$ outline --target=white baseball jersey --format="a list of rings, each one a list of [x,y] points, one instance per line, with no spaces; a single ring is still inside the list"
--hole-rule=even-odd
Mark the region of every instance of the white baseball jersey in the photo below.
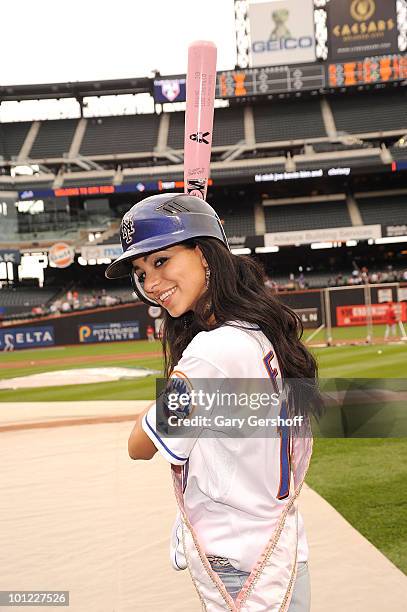
[[[166,460],[172,464],[184,465],[184,498],[186,513],[206,554],[227,557],[238,570],[251,571],[275,527],[289,493],[291,475],[289,443],[280,436],[263,438],[259,437],[210,436],[204,426],[196,437],[166,437],[158,433],[156,425],[156,409],[154,404],[142,420],[143,429]],[[207,379],[215,384],[218,379],[271,379],[281,378],[278,360],[269,341],[259,328],[248,324],[234,322],[211,331],[197,334],[185,350],[174,371],[174,375],[195,379]],[[298,562],[306,561],[308,557],[308,548],[302,519],[299,515]],[[175,567],[177,562],[175,549],[174,554]]]

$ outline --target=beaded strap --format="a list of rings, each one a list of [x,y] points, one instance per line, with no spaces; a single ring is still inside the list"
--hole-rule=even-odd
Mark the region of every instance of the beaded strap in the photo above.
[[[223,557],[211,555],[206,555],[209,562],[211,563],[215,563],[222,566],[231,566],[229,559]]]

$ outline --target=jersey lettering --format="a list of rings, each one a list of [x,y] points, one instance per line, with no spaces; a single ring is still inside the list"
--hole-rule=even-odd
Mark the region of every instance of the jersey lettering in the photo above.
[[[288,427],[284,426],[279,428],[280,440],[280,480],[279,489],[276,497],[281,500],[286,498],[289,496],[291,469],[290,442],[290,433]],[[287,420],[288,416],[286,400],[283,400],[280,412],[280,417]]]
[[[290,441],[290,433],[287,427],[279,427],[280,443],[280,482],[277,495],[277,499],[286,499],[289,495],[291,468]],[[270,351],[263,359],[263,361],[273,386],[274,392],[279,393],[278,380],[277,382],[278,370],[271,365],[274,355],[273,351]],[[280,411],[280,417],[284,419],[288,419],[288,415],[286,402],[285,399],[282,403]]]
[[[271,364],[273,359],[274,359],[274,355],[273,351],[270,351],[263,359],[267,372],[271,380],[273,386],[274,392],[278,393],[279,391],[277,380],[278,372],[277,368],[273,368]]]

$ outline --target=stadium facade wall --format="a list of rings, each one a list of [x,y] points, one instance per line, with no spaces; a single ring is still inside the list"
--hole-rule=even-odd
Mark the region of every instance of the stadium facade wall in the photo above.
[[[351,326],[365,324],[365,286],[346,286],[339,289],[337,288],[294,291],[277,294],[278,299],[298,313],[303,323],[304,328],[316,328],[325,322],[325,305],[324,292],[329,290],[329,299],[331,322],[333,327],[346,325]],[[382,304],[390,299],[396,304],[398,300],[398,283],[387,283],[389,284],[370,285],[371,302],[375,312],[376,305]],[[343,307],[355,307],[360,310],[360,322],[357,324],[354,314],[349,318],[349,323],[344,322],[344,317],[338,318],[338,313],[343,311]],[[405,321],[405,306],[400,311],[402,321]],[[383,321],[376,320],[373,315],[373,323]]]
[[[9,325],[0,325],[0,351],[57,346],[76,345],[91,343],[103,344],[107,342],[130,341],[147,338],[147,326],[151,325],[155,330],[158,319],[150,317],[150,309],[142,303],[134,303],[87,311],[81,311],[37,319]],[[294,310],[300,317],[304,328],[316,328],[325,323],[324,302],[324,292],[329,290],[329,301],[332,326],[343,325],[363,325],[365,303],[364,286],[358,287],[344,287],[340,290],[328,289],[303,290],[278,293],[275,297]],[[397,303],[397,291],[398,283],[371,285],[371,301],[374,307],[390,299]],[[338,313],[345,307],[356,307],[360,312],[360,321],[356,322],[358,312],[351,314],[355,320],[344,323],[338,320]],[[402,320],[407,320],[407,309],[405,304],[401,304]]]
[[[318,327],[322,324],[323,320],[322,302],[320,290],[305,290],[301,291],[296,291],[277,294],[278,299],[290,308],[294,310],[300,317],[304,328],[313,328]]]
[[[148,308],[144,304],[137,303],[87,311],[68,313],[59,316],[45,317],[16,324],[12,326],[0,326],[0,351],[57,346],[76,345],[91,343],[103,343],[115,341],[124,341],[142,339],[147,338],[146,329],[148,325],[154,326],[155,320],[148,315]]]
[[[364,286],[358,287],[344,287],[339,290],[331,289],[330,292],[330,305],[332,326],[334,327],[342,323],[338,320],[338,308],[342,307],[361,306],[363,311],[365,304]],[[395,283],[392,284],[387,284],[376,285],[370,286],[372,305],[383,303],[384,301],[381,296],[381,292],[386,291],[391,293],[391,300],[397,303],[397,287]]]

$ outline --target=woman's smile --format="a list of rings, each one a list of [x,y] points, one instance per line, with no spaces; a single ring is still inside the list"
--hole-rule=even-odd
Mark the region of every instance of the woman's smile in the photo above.
[[[164,305],[168,304],[173,294],[176,292],[177,288],[175,285],[174,287],[162,293],[158,296],[158,300]]]
[[[188,248],[183,245],[177,245],[146,256],[142,256],[133,260],[133,265],[138,281],[147,297],[155,301],[167,310],[172,317],[179,317],[189,311],[194,310],[198,301],[206,289],[206,280],[205,272],[207,264],[203,257],[202,253],[198,247]]]

